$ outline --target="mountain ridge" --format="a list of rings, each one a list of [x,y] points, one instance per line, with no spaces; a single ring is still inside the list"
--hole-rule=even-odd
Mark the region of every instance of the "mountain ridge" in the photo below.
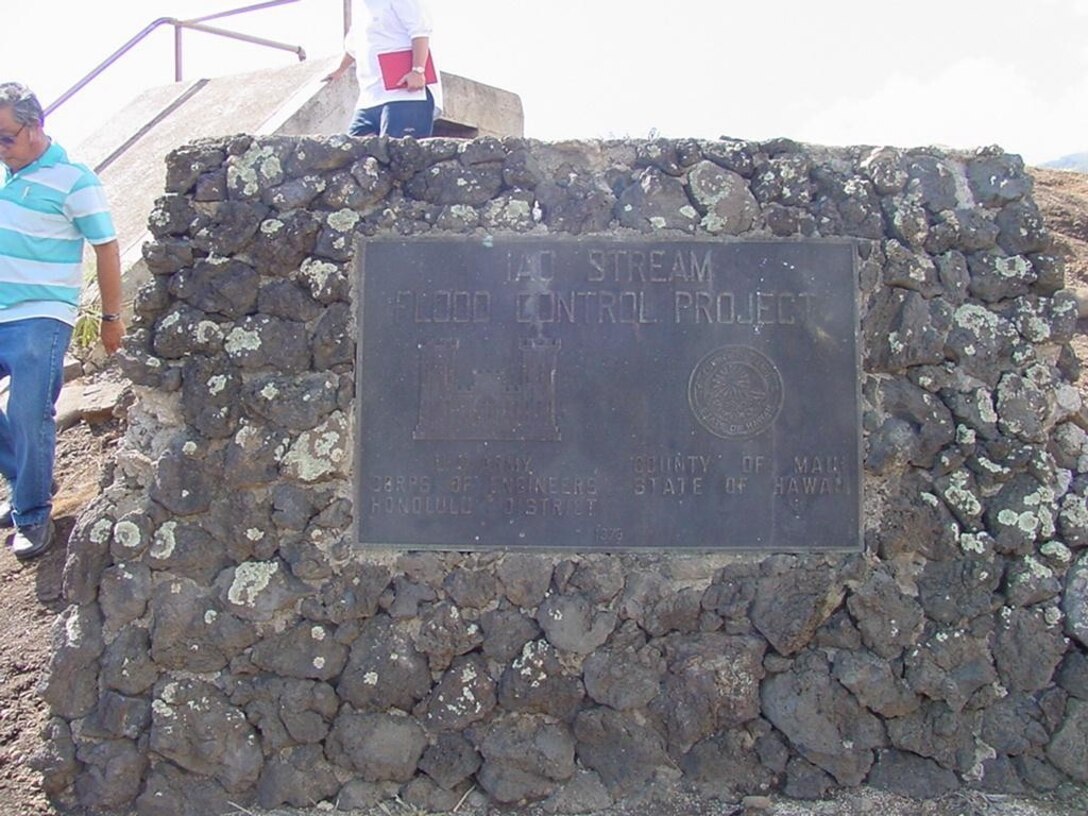
[[[1088,151],[1085,151],[1066,155],[1039,165],[1041,167],[1049,169],[1067,170],[1084,173],[1088,173]]]

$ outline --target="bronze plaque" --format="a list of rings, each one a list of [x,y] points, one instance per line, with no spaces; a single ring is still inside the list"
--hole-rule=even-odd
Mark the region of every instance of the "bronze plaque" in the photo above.
[[[364,545],[405,548],[599,550],[856,550],[860,548],[860,441],[855,248],[846,241],[706,241],[547,237],[530,239],[457,238],[367,241],[360,254],[355,483],[358,541]]]

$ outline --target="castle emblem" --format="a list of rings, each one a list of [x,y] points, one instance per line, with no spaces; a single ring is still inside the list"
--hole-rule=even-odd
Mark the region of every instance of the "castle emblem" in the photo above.
[[[418,418],[412,438],[419,440],[561,441],[556,414],[556,373],[560,340],[526,339],[519,341],[520,366],[516,370],[475,369],[467,382],[458,379],[457,368],[459,341],[455,339],[425,341],[420,348],[420,394]]]

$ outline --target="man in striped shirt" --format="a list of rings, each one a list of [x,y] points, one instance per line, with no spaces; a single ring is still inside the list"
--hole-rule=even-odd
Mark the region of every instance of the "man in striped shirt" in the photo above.
[[[0,505],[0,526],[15,528],[7,543],[20,561],[42,555],[52,543],[52,481],[55,445],[55,403],[63,383],[63,361],[75,321],[81,289],[84,239],[93,245],[102,306],[101,339],[109,354],[120,348],[125,328],[120,318],[121,280],[118,244],[102,187],[94,174],[84,166],[70,162],[65,151],[43,132],[43,111],[35,95],[20,83],[0,83],[0,379],[9,378],[7,406],[0,413],[0,470],[11,488],[10,508]]]

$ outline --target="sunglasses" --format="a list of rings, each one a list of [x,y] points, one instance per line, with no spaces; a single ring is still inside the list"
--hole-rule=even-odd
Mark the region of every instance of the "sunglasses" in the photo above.
[[[13,146],[27,125],[23,124],[14,134],[10,135],[5,134],[0,136],[0,145],[7,147]]]

